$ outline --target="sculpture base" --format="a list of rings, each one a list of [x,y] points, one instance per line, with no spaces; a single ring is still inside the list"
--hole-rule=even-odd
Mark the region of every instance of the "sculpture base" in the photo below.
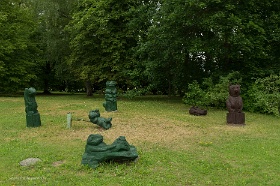
[[[231,113],[227,113],[227,124],[232,124],[245,125],[245,113],[239,113],[233,112]]]
[[[112,112],[117,111],[117,103],[115,102],[107,101],[103,103],[103,106],[107,112]]]
[[[40,114],[38,113],[34,113],[36,114],[26,114],[26,121],[27,127],[40,127],[41,125]]]
[[[107,144],[103,142],[103,136],[99,134],[92,134],[88,136],[87,142],[84,154],[83,153],[81,164],[87,165],[92,168],[94,169],[98,167],[101,162],[106,162],[110,161],[117,162],[124,162],[133,161],[137,159],[138,158],[138,154],[135,146],[129,144],[126,140],[124,136],[121,136],[114,141],[111,145],[107,145]]]
[[[95,152],[91,154],[86,152],[83,154],[81,164],[87,165],[92,168],[94,169],[98,167],[101,162],[111,162],[109,161],[115,162],[124,163],[133,161],[137,159],[138,157],[137,151],[135,147],[131,145],[130,144],[130,149],[126,151],[112,152],[108,151],[100,152]]]

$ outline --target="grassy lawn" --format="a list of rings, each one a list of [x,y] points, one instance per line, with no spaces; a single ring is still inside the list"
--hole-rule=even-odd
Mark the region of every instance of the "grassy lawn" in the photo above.
[[[129,186],[134,185],[154,186],[197,185],[280,185],[280,147],[280,121],[277,117],[251,113],[246,112],[246,127],[226,126],[226,110],[208,109],[208,115],[200,117],[189,115],[187,106],[178,98],[169,99],[165,97],[141,97],[130,100],[122,98],[118,99],[118,112],[106,112],[102,105],[104,101],[104,96],[95,95],[89,98],[84,95],[61,95],[49,96],[37,95],[38,110],[41,116],[42,126],[38,128],[26,128],[26,124],[23,97],[0,97],[1,126],[0,147],[0,185],[95,185]],[[87,138],[89,134],[101,134],[107,144],[111,144],[118,136],[125,136],[130,144],[136,146],[139,156],[138,161],[128,164],[104,163],[94,170],[86,166],[80,165]],[[112,127],[108,130],[103,130],[96,125],[88,122],[88,111],[99,108],[102,117],[112,117]],[[31,167],[21,167],[18,162],[30,157],[39,157],[43,161]],[[66,116],[67,112],[72,112],[73,120],[71,129],[66,129]]]

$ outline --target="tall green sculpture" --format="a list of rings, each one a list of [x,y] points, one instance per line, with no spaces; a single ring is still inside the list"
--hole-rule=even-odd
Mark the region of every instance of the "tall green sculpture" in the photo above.
[[[38,113],[37,106],[38,108],[35,98],[36,92],[35,88],[31,87],[32,88],[25,88],[24,95],[25,104],[26,120],[27,127],[37,127],[41,126],[40,114]]]
[[[110,112],[113,111],[117,111],[117,93],[116,84],[118,84],[114,81],[108,81],[106,82],[105,97],[105,102],[103,103],[103,107],[104,106],[106,111]]]
[[[103,136],[99,134],[92,134],[88,136],[87,143],[85,147],[85,151],[82,157],[82,159],[81,163],[85,165],[89,165],[90,167],[94,169],[98,167],[99,163],[107,161],[130,161],[135,160],[138,156],[136,148],[132,145],[129,145],[124,136],[121,136],[116,139],[111,145],[105,145],[107,144],[103,142]]]

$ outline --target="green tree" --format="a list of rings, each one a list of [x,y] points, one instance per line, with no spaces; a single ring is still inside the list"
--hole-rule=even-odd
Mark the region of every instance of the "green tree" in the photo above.
[[[27,85],[32,79],[36,78],[33,67],[34,67],[34,61],[36,58],[37,49],[33,37],[35,25],[34,18],[31,12],[31,8],[27,2],[16,0],[2,0],[0,3],[0,67],[0,92],[15,92]]]
[[[279,18],[279,3],[276,1],[250,0],[246,1],[225,1],[208,0],[204,1],[201,1],[203,7],[200,14],[204,15],[200,22],[201,27],[208,33],[202,49],[210,59],[218,68],[213,71],[219,75],[228,73],[233,70],[235,71],[239,71],[243,74],[246,81],[251,81],[251,77],[264,76],[268,75],[273,72],[277,73],[277,67],[279,71],[279,55],[275,53],[274,47],[280,46],[275,43],[279,43],[279,23],[275,20]]]
[[[201,16],[197,10],[199,10],[201,6],[196,6],[190,2],[187,2],[180,0],[175,1],[162,1],[158,3],[152,18],[149,20],[153,23],[148,30],[148,34],[147,39],[141,42],[140,52],[144,53],[144,62],[146,65],[146,73],[149,77],[151,84],[155,89],[170,95],[176,93],[182,94],[186,87],[187,83],[195,79],[203,79],[205,70],[203,68],[204,61],[202,57],[204,51],[200,49],[202,44],[200,35],[202,31],[197,22]]]
[[[279,70],[279,55],[276,51],[279,46],[279,14],[279,3],[276,1],[250,0],[245,2],[230,0],[226,1],[214,0],[164,0],[159,2],[157,10],[151,20],[152,24],[148,30],[147,39],[142,42],[140,48],[146,68],[146,71],[156,89],[164,91],[169,89],[169,93],[176,91],[184,90],[188,84],[194,80],[201,82],[205,77],[212,76],[214,81],[218,81],[221,75],[226,75],[232,71],[239,71],[242,75],[244,80],[249,83],[252,82],[252,77],[265,76],[271,73],[277,73]]]
[[[93,83],[104,82],[108,80],[116,80],[121,84],[127,84],[130,78],[128,73],[126,73],[128,69],[132,68],[133,60],[132,48],[137,46],[137,34],[129,25],[131,18],[130,10],[136,6],[134,1],[130,0],[121,1],[113,0],[84,0],[79,6],[76,12],[73,16],[73,19],[69,25],[67,30],[71,33],[71,50],[72,52],[69,61],[71,65],[77,69],[77,73],[82,80]]]
[[[37,38],[36,38],[41,50],[40,59],[37,64],[38,69],[37,73],[40,80],[38,86],[42,87],[45,93],[49,93],[50,89],[58,89],[58,87],[63,87],[60,89],[64,89],[68,86],[74,81],[71,73],[71,69],[67,66],[66,59],[69,54],[69,37],[64,29],[71,19],[72,10],[78,1],[79,0],[62,0],[58,1],[54,0],[47,1],[43,0],[37,0],[33,2],[33,6],[35,15],[37,18]]]
[[[123,73],[128,74],[130,78],[128,80],[127,85],[125,90],[131,91],[135,91],[139,93],[139,95],[148,91],[153,87],[149,78],[149,73],[146,73],[146,65],[145,61],[147,53],[144,48],[141,44],[148,40],[148,30],[153,24],[151,20],[153,19],[154,15],[157,10],[159,1],[155,0],[143,0],[141,1],[133,1],[135,2],[134,6],[130,8],[129,13],[131,18],[128,24],[129,28],[133,33],[136,37],[137,45],[132,48],[131,51],[133,55],[131,63],[131,68],[123,70]]]

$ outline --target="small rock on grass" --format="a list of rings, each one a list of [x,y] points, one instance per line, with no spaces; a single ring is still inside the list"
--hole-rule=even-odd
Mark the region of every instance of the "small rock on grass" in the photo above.
[[[35,165],[37,162],[41,162],[42,160],[38,158],[26,158],[28,159],[22,160],[19,164],[22,166],[28,166]]]

